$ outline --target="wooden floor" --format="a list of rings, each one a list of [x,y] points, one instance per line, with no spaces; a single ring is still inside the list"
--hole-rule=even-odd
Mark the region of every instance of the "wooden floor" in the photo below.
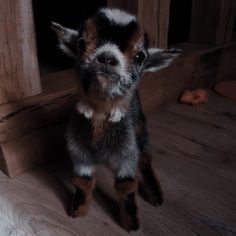
[[[181,104],[175,104],[169,105],[149,115],[149,127],[153,148],[155,170],[159,174],[163,187],[165,200],[163,206],[155,208],[149,205],[140,198],[138,198],[141,214],[142,223],[139,231],[130,235],[183,236],[199,235],[204,236],[231,236],[236,235],[236,104],[211,93],[209,104],[196,107],[191,107]],[[67,206],[71,198],[72,189],[66,178],[63,178],[58,169],[53,167],[42,167],[11,180],[0,171],[0,236],[71,236],[100,235],[104,236],[129,235],[117,224],[115,200],[116,196],[112,187],[112,176],[110,172],[102,168],[98,170],[98,185],[95,195],[95,200],[86,218],[70,219],[66,214]]]

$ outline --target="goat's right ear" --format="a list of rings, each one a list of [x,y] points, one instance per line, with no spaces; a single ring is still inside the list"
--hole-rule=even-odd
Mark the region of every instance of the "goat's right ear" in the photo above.
[[[53,22],[51,22],[51,27],[54,31],[56,34],[58,38],[59,44],[60,49],[67,55],[72,57],[76,57],[77,51],[77,45],[78,31],[68,28],[64,27],[61,25],[57,23]]]
[[[169,66],[182,52],[182,50],[173,48],[169,49],[151,48],[149,48],[148,51],[148,57],[145,63],[144,68],[144,72],[153,72],[158,71]]]

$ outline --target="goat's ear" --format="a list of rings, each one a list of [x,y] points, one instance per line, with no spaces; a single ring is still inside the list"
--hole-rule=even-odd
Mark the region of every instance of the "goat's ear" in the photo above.
[[[68,28],[64,27],[61,25],[57,23],[53,22],[51,22],[51,27],[54,31],[56,34],[58,38],[59,44],[60,49],[67,55],[73,57],[75,57],[77,53],[77,45],[78,31]]]
[[[148,48],[148,57],[146,60],[144,67],[144,72],[153,72],[158,71],[169,66],[173,61],[176,58],[181,54],[182,50],[176,49],[175,48],[169,49],[150,48],[149,50]]]

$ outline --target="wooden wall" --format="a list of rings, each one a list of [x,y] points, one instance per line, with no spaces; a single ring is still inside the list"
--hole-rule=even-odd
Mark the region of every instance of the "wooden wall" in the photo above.
[[[41,88],[37,57],[33,15],[32,8],[32,0],[0,0],[0,104],[6,103],[12,101],[37,94],[41,92]]]

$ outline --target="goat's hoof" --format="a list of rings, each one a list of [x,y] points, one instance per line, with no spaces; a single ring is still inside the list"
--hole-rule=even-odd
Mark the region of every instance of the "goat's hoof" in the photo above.
[[[143,199],[150,204],[156,207],[159,205],[163,205],[162,204],[164,200],[163,198],[163,194],[162,192],[159,188],[153,187],[147,187],[149,188],[142,186],[144,185],[140,185],[139,188],[139,192]]]
[[[72,218],[83,217],[87,215],[88,209],[87,207],[81,206],[79,208],[75,210],[71,210],[70,214],[68,215]]]
[[[129,232],[131,231],[135,231],[139,229],[140,223],[139,218],[136,216],[126,215],[126,217],[124,217],[121,221],[121,225],[125,230]]]

